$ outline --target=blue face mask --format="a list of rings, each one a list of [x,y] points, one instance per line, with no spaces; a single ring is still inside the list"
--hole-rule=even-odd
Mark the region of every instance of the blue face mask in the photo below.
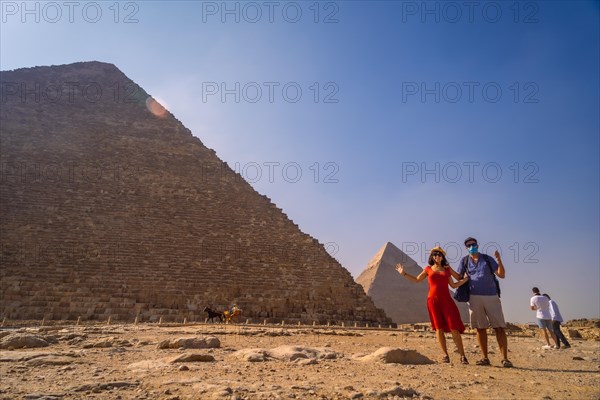
[[[476,246],[471,246],[473,247],[469,247],[468,250],[469,254],[473,255],[478,253],[478,247]]]

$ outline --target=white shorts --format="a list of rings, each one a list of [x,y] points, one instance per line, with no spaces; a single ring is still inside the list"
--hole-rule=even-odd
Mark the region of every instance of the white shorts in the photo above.
[[[505,328],[506,325],[502,309],[501,300],[497,295],[485,296],[471,294],[469,302],[470,317],[471,327],[475,329],[486,329],[490,327],[495,328]]]

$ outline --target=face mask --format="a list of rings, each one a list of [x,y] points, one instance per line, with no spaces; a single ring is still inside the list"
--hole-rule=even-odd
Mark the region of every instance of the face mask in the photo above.
[[[473,255],[478,253],[478,247],[476,246],[471,246],[473,247],[469,247],[468,250],[469,254]]]

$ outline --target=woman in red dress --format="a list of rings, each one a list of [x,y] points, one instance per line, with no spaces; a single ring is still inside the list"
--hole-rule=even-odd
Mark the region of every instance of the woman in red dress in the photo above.
[[[465,355],[461,335],[465,329],[464,325],[460,317],[459,311],[449,292],[448,285],[453,288],[457,288],[468,281],[468,275],[463,279],[451,268],[446,259],[446,252],[440,247],[434,247],[430,253],[428,264],[419,275],[415,277],[406,273],[402,264],[397,264],[396,269],[399,273],[415,283],[421,282],[428,276],[429,289],[427,301],[427,306],[432,326],[436,333],[439,344],[444,354],[443,362],[450,362],[446,344],[445,332],[451,332],[455,344],[461,356],[461,363],[468,364],[468,361]],[[459,282],[454,282],[453,277]]]

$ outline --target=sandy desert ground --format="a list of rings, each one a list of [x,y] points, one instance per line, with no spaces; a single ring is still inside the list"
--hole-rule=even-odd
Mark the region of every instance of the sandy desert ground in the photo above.
[[[571,339],[572,349],[542,350],[542,341],[527,330],[509,336],[509,355],[516,368],[502,368],[495,339],[490,341],[492,367],[473,365],[480,356],[473,333],[462,335],[471,365],[462,365],[450,339],[451,364],[440,363],[441,353],[431,331],[404,327],[400,329],[360,329],[337,327],[291,327],[271,325],[219,324],[110,324],[62,325],[1,328],[0,334],[0,399],[329,399],[421,398],[426,399],[600,399],[600,340]]]

